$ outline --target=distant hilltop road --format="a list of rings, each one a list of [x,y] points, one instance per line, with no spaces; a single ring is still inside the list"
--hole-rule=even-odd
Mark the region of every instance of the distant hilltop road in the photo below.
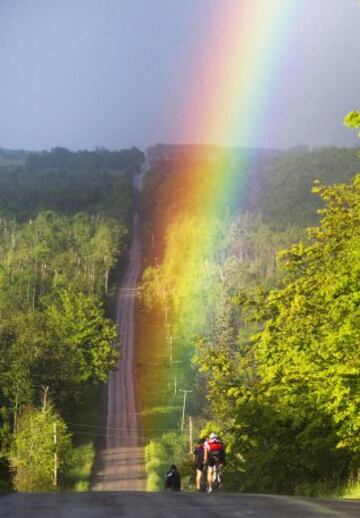
[[[327,500],[299,498],[276,495],[234,494],[221,493],[212,495],[191,493],[156,493],[134,492],[100,492],[94,493],[32,494],[19,494],[13,493],[0,497],[0,518],[23,518],[29,516],[40,518],[116,518],[120,517],[143,518],[180,518],[192,516],[198,518],[222,518],[226,517],[263,518],[317,518],[334,517],[343,518],[360,516],[360,501]]]

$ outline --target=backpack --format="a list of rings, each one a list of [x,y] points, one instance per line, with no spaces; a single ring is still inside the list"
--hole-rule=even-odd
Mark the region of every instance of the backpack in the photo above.
[[[210,452],[216,452],[224,449],[222,442],[218,440],[213,440],[208,442]]]
[[[210,458],[216,459],[221,461],[224,460],[224,447],[221,441],[217,440],[211,440],[213,441],[208,441],[209,455]]]

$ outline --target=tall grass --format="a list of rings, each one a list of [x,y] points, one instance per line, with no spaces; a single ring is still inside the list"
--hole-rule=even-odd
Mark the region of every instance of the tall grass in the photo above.
[[[176,465],[182,477],[182,485],[183,489],[188,488],[191,469],[191,465],[190,456],[188,452],[188,444],[186,435],[174,432],[170,432],[162,435],[159,439],[151,439],[145,449],[145,468],[147,475],[147,491],[162,491],[164,488],[164,483],[165,475],[171,464]]]
[[[352,477],[343,489],[341,496],[341,498],[356,499],[360,499],[360,470],[359,470],[356,476]]]
[[[314,481],[313,483],[307,482],[299,484],[295,487],[294,494],[300,496],[323,498],[350,499],[360,499],[360,472],[356,475],[351,476],[346,482],[339,479],[325,480]]]
[[[77,492],[90,491],[90,478],[95,457],[95,451],[94,442],[92,441],[74,447],[67,474],[67,484],[70,490]]]

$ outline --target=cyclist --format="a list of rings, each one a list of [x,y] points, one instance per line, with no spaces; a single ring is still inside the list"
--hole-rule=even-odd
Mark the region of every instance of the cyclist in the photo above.
[[[215,466],[221,466],[225,464],[225,451],[224,446],[222,442],[216,433],[211,433],[208,440],[204,443],[204,462],[207,467],[207,482],[208,484],[207,489],[208,493],[212,492],[213,488],[213,477]]]
[[[193,464],[196,471],[196,486],[198,492],[203,490],[202,486],[204,466],[204,446],[205,440],[205,438],[198,439],[197,445],[193,452]]]

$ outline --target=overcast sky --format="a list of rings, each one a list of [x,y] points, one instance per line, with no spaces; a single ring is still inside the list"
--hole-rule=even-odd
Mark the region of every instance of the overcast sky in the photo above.
[[[194,57],[207,33],[210,8],[232,0],[0,0],[0,147],[41,150],[59,145],[74,149],[93,148],[97,146],[120,148],[136,145],[142,148],[157,142],[183,142],[186,136],[178,134],[175,121],[189,94],[181,85],[187,83]],[[360,7],[357,0],[294,0],[304,7],[293,29],[292,48],[287,49],[291,60],[291,74],[283,85],[278,81],[278,91],[271,108],[271,131],[264,131],[260,145],[264,147],[288,147],[300,144],[319,146],[356,144],[356,137],[342,125],[342,118],[347,111],[360,108]],[[228,145],[248,145],[232,134]],[[274,0],[234,0],[241,2],[270,2]]]

